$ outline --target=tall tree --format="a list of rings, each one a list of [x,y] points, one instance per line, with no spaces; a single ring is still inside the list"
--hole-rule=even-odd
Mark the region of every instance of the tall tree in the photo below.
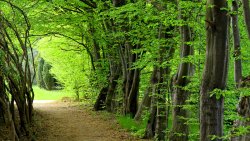
[[[172,135],[170,139],[173,141],[187,141],[188,139],[188,128],[187,122],[188,116],[188,112],[184,107],[186,104],[186,100],[188,100],[189,95],[189,91],[185,90],[184,87],[188,85],[190,77],[192,74],[194,70],[193,66],[191,62],[181,62],[179,66],[177,74],[174,81],[174,87],[175,87],[173,95],[173,118]],[[188,43],[191,41],[191,30],[189,26],[187,25],[187,17],[185,16],[181,13],[182,9],[180,7],[180,18],[185,24],[184,25],[180,27],[181,41],[182,43],[181,48],[181,52],[180,56],[183,60],[191,55],[193,55],[194,51],[192,46]]]
[[[200,141],[208,141],[213,140],[220,141],[223,139],[219,138],[223,135],[223,110],[224,98],[221,91],[225,90],[228,71],[228,24],[227,9],[227,1],[225,0],[217,1],[219,0],[208,0],[207,2],[206,23],[207,35],[206,58],[205,67],[204,69],[201,90],[200,91],[201,96],[200,101]],[[210,95],[212,91],[213,95]]]
[[[240,81],[242,78],[242,66],[241,55],[240,38],[239,28],[238,21],[238,2],[239,1],[235,0],[233,1],[232,2],[232,11],[234,12],[232,16],[233,37],[234,49],[234,77],[236,85],[236,87],[239,87],[240,85]]]
[[[245,24],[246,22],[246,26],[248,33],[247,31],[249,39],[250,39],[250,5],[249,0],[242,0],[244,14]]]
[[[234,77],[236,85],[236,89],[237,88],[249,87],[249,77],[244,78],[242,75],[242,66],[241,53],[240,38],[238,20],[238,2],[239,1],[236,0],[232,1],[232,11],[234,12],[232,16],[232,20],[234,43],[234,58],[235,56],[234,65]],[[242,96],[240,99],[237,109],[238,113],[242,118],[241,120],[236,120],[234,126],[232,141],[245,141],[250,140],[249,131],[248,131],[242,135],[238,136],[235,137],[234,134],[236,132],[240,132],[236,129],[240,127],[240,126],[244,127],[248,127],[250,124],[248,120],[247,120],[250,116],[250,112],[249,114],[248,109],[250,109],[249,104],[250,97],[248,96]],[[247,17],[245,16],[249,16],[249,2],[244,0],[243,1],[243,6],[244,12],[245,22],[247,26],[248,34],[249,32],[249,17]]]

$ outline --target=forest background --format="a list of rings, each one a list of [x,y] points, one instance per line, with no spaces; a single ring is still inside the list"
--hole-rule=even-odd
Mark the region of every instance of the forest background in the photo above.
[[[143,123],[144,127],[133,130],[145,138],[154,138],[158,140],[184,141],[189,140],[199,140],[203,141],[214,140],[248,140],[249,130],[250,103],[249,94],[249,59],[248,47],[250,43],[250,6],[248,0],[223,0],[219,1],[213,0],[204,1],[172,0],[167,1],[157,0],[115,0],[111,1],[83,0],[73,0],[69,1],[61,0],[11,0],[0,0],[0,89],[1,93],[0,102],[7,125],[10,129],[10,136],[17,139],[23,134],[30,136],[29,126],[32,121],[33,110],[32,103],[36,95],[31,87],[35,84],[47,90],[64,89],[74,94],[74,99],[92,102],[95,111],[103,110],[125,116],[127,121]],[[16,116],[20,118],[20,125],[11,119]],[[17,102],[18,116],[14,112],[14,102]]]

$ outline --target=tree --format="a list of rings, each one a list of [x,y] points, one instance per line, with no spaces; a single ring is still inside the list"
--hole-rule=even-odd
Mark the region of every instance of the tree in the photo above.
[[[194,50],[192,46],[188,43],[191,41],[191,30],[187,23],[185,24],[186,23],[188,18],[182,13],[182,9],[180,7],[180,19],[184,21],[184,25],[180,27],[181,41],[182,41],[180,58],[181,57],[182,61],[179,66],[177,73],[173,81],[174,85],[173,100],[173,117],[172,136],[169,138],[173,141],[187,141],[188,139],[189,131],[187,123],[188,115],[188,111],[183,107],[185,106],[189,96],[189,91],[184,88],[189,84],[190,75],[191,77],[194,72],[194,67],[192,63],[184,60],[194,54]]]
[[[34,93],[32,87],[32,80],[33,76],[30,74],[35,70],[31,71],[30,62],[33,62],[34,58],[29,58],[29,52],[33,53],[30,44],[29,36],[30,26],[29,20],[25,12],[19,7],[11,2],[4,0],[0,0],[1,5],[0,22],[0,82],[0,90],[1,94],[0,99],[1,106],[3,106],[5,119],[7,128],[10,134],[7,140],[18,140],[22,138],[25,140],[31,139],[30,125],[32,121],[33,113],[33,105]],[[17,114],[14,108],[14,102],[18,110]]]
[[[244,14],[244,18],[246,25],[247,30],[248,32],[247,31],[249,39],[250,39],[250,5],[249,0],[242,0]]]
[[[205,67],[203,72],[203,76],[201,88],[200,92],[201,96],[200,103],[200,141],[207,141],[214,140],[218,141],[223,139],[219,138],[223,135],[223,105],[224,97],[222,93],[226,86],[227,75],[228,69],[228,28],[227,5],[227,1],[225,0],[219,1],[213,0],[207,2],[206,22],[207,36],[206,58]]]
[[[171,39],[175,36],[172,32],[174,31],[174,27],[171,23],[164,25],[160,18],[159,20],[159,25],[157,28],[158,30],[156,38],[158,39],[159,45],[156,50],[155,59],[155,63],[153,67],[153,71],[151,77],[151,81],[150,87],[152,87],[150,95],[150,101],[151,99],[150,108],[150,113],[144,136],[144,138],[151,138],[155,137],[158,140],[163,141],[161,140],[166,140],[166,129],[168,124],[169,110],[169,106],[168,109],[166,105],[167,101],[167,95],[170,95],[169,89],[171,84],[170,81],[171,77],[170,75],[171,71],[171,67],[170,62],[173,58],[175,51],[175,46],[170,42],[174,41]],[[176,8],[174,2],[164,3],[165,2],[160,2],[158,3],[154,3],[155,8],[159,13],[164,10],[166,5],[172,6],[174,10]],[[170,18],[175,18],[175,14],[171,13],[172,11],[169,12],[174,16]]]

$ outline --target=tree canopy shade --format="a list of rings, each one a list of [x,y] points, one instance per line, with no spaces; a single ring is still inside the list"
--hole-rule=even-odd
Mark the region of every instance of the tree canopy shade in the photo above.
[[[202,141],[223,140],[246,141],[249,137],[249,83],[249,51],[250,41],[249,16],[250,8],[249,0],[235,0],[231,1],[223,0],[171,0],[167,1],[161,0],[104,0],[100,1],[90,0],[73,0],[69,1],[61,0],[0,0],[0,115],[4,120],[4,126],[8,127],[10,135],[6,139],[17,140],[25,136],[27,139],[31,139],[30,125],[33,117],[33,108],[32,103],[35,96],[31,85],[36,85],[48,89],[65,89],[75,93],[75,99],[88,101],[93,105],[93,109],[97,111],[102,110],[124,116],[143,125],[143,129],[131,128],[134,132],[144,138],[154,138],[160,141],[168,140],[179,141],[198,140]],[[15,113],[15,102],[19,113]],[[12,119],[20,118],[16,121]]]

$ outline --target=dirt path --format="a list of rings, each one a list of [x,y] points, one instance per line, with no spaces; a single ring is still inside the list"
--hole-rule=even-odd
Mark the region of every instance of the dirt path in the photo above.
[[[114,120],[110,119],[101,118],[99,114],[94,114],[90,110],[84,109],[79,106],[66,103],[59,102],[53,101],[34,101],[34,109],[38,112],[36,117],[38,126],[39,126],[39,131],[37,131],[36,140],[39,141],[130,141],[139,140],[132,137],[127,133],[119,129],[117,124]]]

